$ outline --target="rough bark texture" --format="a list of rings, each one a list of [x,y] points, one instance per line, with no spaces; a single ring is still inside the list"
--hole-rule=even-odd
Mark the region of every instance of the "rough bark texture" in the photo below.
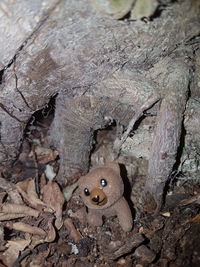
[[[161,203],[162,196],[164,188],[166,184],[166,177],[169,178],[176,160],[177,148],[179,147],[181,135],[182,127],[182,122],[183,114],[185,110],[186,102],[188,96],[189,76],[189,71],[187,67],[180,63],[173,62],[169,68],[168,76],[165,79],[163,91],[164,95],[161,104],[160,109],[157,115],[159,119],[157,122],[157,124],[151,150],[149,162],[149,168],[148,172],[149,176],[146,183],[146,190],[153,194],[155,199],[157,203]]]
[[[188,0],[172,3],[161,12],[160,16],[147,23],[140,21],[115,20],[110,17],[98,12],[90,0],[58,1],[46,1],[41,1],[17,1],[17,7],[13,4],[2,1],[0,8],[4,14],[0,17],[3,26],[10,25],[7,31],[9,35],[3,34],[1,41],[1,52],[2,80],[0,100],[0,115],[1,129],[0,160],[6,165],[16,158],[23,136],[24,129],[33,112],[45,106],[51,96],[57,94],[55,117],[51,132],[51,137],[60,152],[61,161],[60,180],[70,179],[80,173],[87,171],[94,130],[102,128],[109,124],[109,117],[126,127],[130,119],[151,96],[157,96],[161,99],[160,110],[157,117],[157,125],[149,165],[149,178],[145,189],[152,194],[160,194],[157,199],[159,201],[162,190],[176,160],[176,155],[181,133],[182,117],[188,95],[187,91],[191,78],[188,71],[192,68],[195,57],[195,52],[198,48],[198,36],[200,32],[199,1],[192,1]],[[20,31],[20,20],[25,13],[28,21],[23,20],[24,29]]]

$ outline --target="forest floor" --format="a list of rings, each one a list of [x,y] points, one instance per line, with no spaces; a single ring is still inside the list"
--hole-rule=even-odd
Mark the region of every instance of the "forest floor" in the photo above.
[[[134,266],[138,267],[147,266],[200,266],[200,187],[195,182],[180,175],[175,178],[173,184],[170,184],[164,207],[160,213],[156,215],[143,208],[140,198],[148,165],[145,160],[132,158],[122,155],[120,159],[122,170],[122,175],[125,182],[125,196],[130,204],[133,212],[134,228],[129,234],[122,231],[117,218],[113,217],[105,219],[102,227],[92,227],[77,218],[73,217],[73,213],[83,206],[82,202],[74,185],[68,187],[62,190],[56,178],[59,168],[59,157],[58,152],[49,147],[46,138],[52,116],[44,118],[31,122],[27,128],[25,137],[19,158],[10,170],[1,170],[6,181],[2,177],[0,183],[0,266],[85,266]],[[91,166],[104,162],[103,154],[110,154],[114,130],[108,129],[97,133],[96,140],[91,158]],[[66,192],[64,201],[62,191]]]

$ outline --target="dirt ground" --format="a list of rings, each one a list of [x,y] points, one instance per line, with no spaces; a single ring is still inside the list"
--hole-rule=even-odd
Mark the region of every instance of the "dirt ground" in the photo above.
[[[144,208],[141,199],[141,194],[147,171],[147,161],[141,158],[132,158],[122,154],[119,159],[123,178],[125,185],[125,197],[129,203],[133,213],[134,227],[128,234],[122,231],[117,218],[113,217],[104,219],[103,227],[92,227],[82,220],[72,216],[83,204],[74,184],[62,189],[56,178],[59,167],[59,153],[47,145],[47,134],[51,120],[51,115],[47,116],[49,112],[44,110],[41,117],[31,121],[27,128],[25,137],[19,158],[10,170],[1,169],[2,175],[0,186],[0,266],[97,266],[135,266],[139,267],[146,266],[200,266],[200,186],[180,173],[175,173],[169,186],[164,207],[160,213],[155,215],[152,211],[153,207],[147,203]],[[91,155],[91,167],[105,162],[111,152],[113,138],[115,127],[96,133],[93,151]],[[65,202],[62,191],[65,192]]]

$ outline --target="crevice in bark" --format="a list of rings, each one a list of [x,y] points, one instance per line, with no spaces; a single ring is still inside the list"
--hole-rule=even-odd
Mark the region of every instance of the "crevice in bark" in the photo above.
[[[35,130],[38,127],[42,128],[44,133],[48,131],[51,124],[53,120],[55,109],[55,103],[56,95],[52,97],[51,97],[49,101],[43,108],[39,110],[34,113],[33,114],[27,123],[23,132],[23,135],[21,140],[21,144],[18,149],[18,152],[16,156],[12,161],[9,166],[10,167],[14,166],[16,162],[18,159],[18,157],[22,150],[23,140],[26,138],[29,143],[29,141],[33,142],[28,138],[28,134],[31,130]],[[4,177],[8,180],[12,178],[11,171],[10,173],[11,168],[6,168],[6,170],[4,174]],[[6,147],[3,152],[2,150],[1,153],[5,153],[5,154],[8,160],[9,156],[8,154]],[[4,148],[4,144],[3,144],[0,139],[0,143]]]
[[[2,85],[3,81],[4,69],[2,70],[0,70],[0,85]]]
[[[95,152],[99,149],[102,144],[103,143],[107,141],[113,141],[114,143],[114,139],[111,138],[116,135],[117,127],[116,121],[115,120],[110,123],[105,128],[94,131],[93,144],[92,151],[91,149],[91,154]]]
[[[56,95],[51,97],[48,103],[41,109],[34,112],[27,124],[24,133],[25,135],[25,137],[27,132],[30,127],[30,126],[34,125],[40,125],[40,126],[49,128],[50,124],[52,123],[55,111],[55,103],[57,95],[56,93]],[[44,119],[48,119],[48,125],[44,124]]]
[[[173,172],[177,171],[179,166],[181,162],[181,158],[183,151],[183,150],[185,146],[185,141],[186,131],[183,123],[182,122],[182,127],[180,139],[180,143],[178,148],[176,157],[176,161],[173,167],[172,172]]]

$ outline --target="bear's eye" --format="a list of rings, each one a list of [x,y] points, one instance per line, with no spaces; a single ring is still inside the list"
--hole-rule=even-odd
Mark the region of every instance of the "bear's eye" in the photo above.
[[[100,181],[100,185],[103,187],[107,186],[107,181],[106,180],[102,178]]]
[[[87,196],[91,195],[90,194],[89,189],[87,188],[84,189],[84,194]]]

